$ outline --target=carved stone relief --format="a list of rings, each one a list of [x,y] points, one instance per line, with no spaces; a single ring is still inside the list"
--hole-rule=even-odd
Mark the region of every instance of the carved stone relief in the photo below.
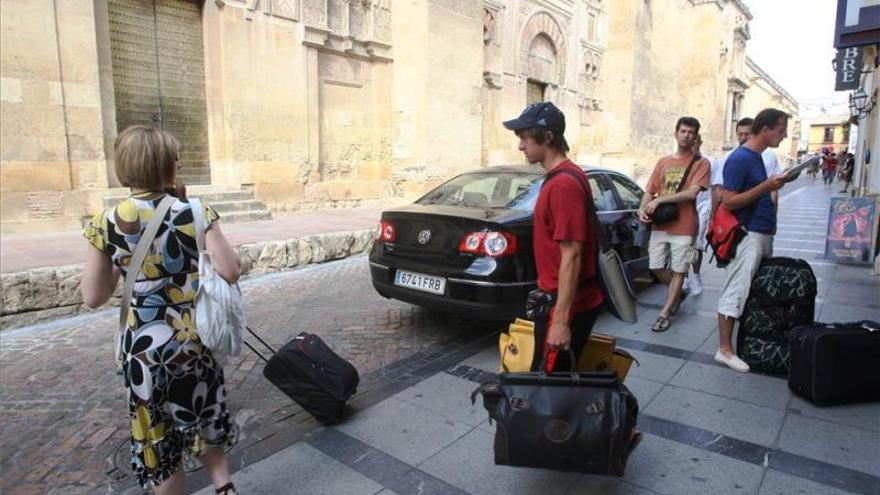
[[[501,88],[503,78],[501,72],[501,52],[502,48],[500,32],[504,23],[503,15],[504,5],[493,0],[488,1],[484,1],[483,18],[483,71],[484,81],[490,88],[497,89]]]
[[[303,0],[308,3],[303,6],[306,25],[304,44],[330,52],[343,53],[365,59],[391,60],[391,15],[390,0]]]
[[[303,3],[302,8],[303,19],[305,23],[311,26],[323,28],[327,28],[327,0],[302,0]]]
[[[264,14],[295,21],[299,19],[299,4],[300,0],[233,0],[235,3],[244,4],[249,12],[263,12]]]
[[[494,44],[496,37],[496,19],[495,17],[496,13],[489,9],[484,9],[483,14],[483,39],[484,45]]]

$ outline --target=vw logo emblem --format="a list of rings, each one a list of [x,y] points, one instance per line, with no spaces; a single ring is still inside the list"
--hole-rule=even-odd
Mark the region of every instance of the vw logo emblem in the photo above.
[[[422,245],[426,245],[430,240],[432,235],[430,230],[425,229],[419,232],[417,237],[417,241]]]

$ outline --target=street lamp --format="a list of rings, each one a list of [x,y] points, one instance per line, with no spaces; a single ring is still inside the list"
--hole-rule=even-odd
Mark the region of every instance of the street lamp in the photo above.
[[[850,114],[856,119],[863,119],[869,115],[869,114],[875,106],[877,101],[877,95],[875,91],[869,98],[864,88],[860,88],[849,95],[849,106]]]

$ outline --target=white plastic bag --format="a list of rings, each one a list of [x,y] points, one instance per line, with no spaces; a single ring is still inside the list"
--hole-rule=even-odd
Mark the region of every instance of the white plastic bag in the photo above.
[[[196,324],[198,333],[201,340],[213,353],[222,355],[239,356],[241,352],[242,340],[242,332],[246,326],[242,295],[237,284],[231,285],[215,272],[211,264],[209,252],[201,251],[199,258],[199,287],[195,300]]]
[[[197,331],[201,340],[223,364],[224,356],[238,357],[241,353],[242,333],[246,326],[243,298],[238,284],[229,285],[213,268],[209,252],[205,250],[205,231],[204,210],[199,200],[193,199],[189,201],[193,214],[199,252],[199,286],[195,299],[195,319]]]

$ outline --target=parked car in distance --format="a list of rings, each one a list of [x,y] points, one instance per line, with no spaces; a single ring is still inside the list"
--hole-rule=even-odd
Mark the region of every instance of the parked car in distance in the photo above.
[[[508,320],[522,315],[526,294],[536,286],[536,272],[532,241],[533,210],[544,176],[542,167],[521,165],[488,167],[459,175],[440,185],[410,205],[384,211],[374,236],[375,241],[369,256],[372,283],[380,295],[435,310],[488,320]],[[650,229],[638,220],[637,212],[643,192],[635,182],[623,174],[605,169],[585,168],[600,221],[608,239],[624,261],[631,278],[647,273],[648,261],[647,248]]]

